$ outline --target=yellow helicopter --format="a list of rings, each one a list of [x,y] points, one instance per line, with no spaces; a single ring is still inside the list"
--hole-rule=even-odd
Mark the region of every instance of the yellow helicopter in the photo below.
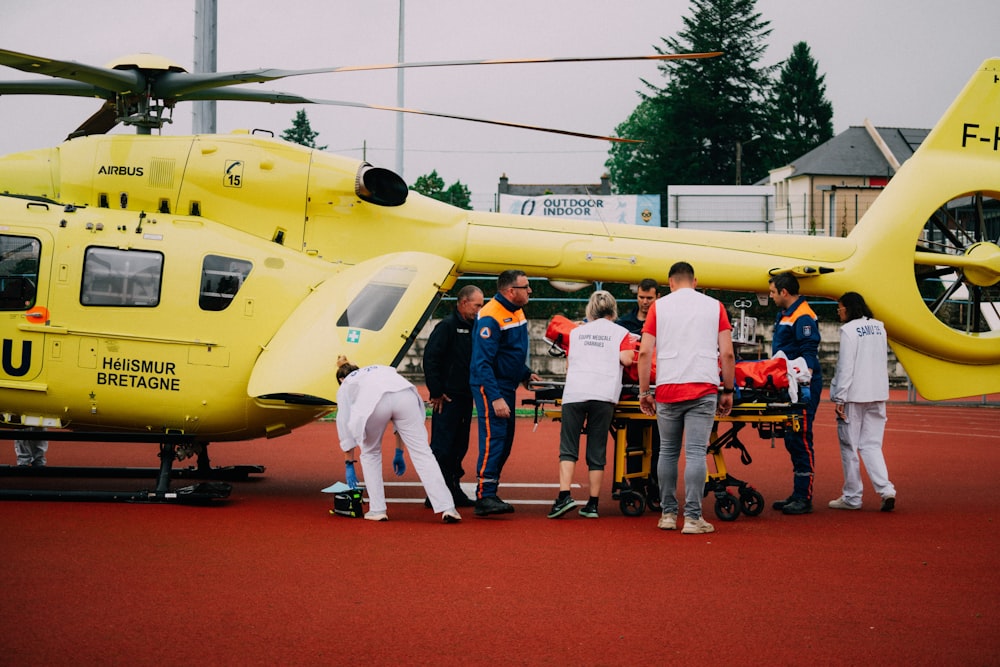
[[[861,291],[886,324],[894,351],[923,397],[940,399],[1000,392],[1000,332],[983,323],[982,309],[996,311],[1000,276],[1000,227],[995,206],[1000,188],[1000,59],[986,60],[918,151],[904,165],[847,238],[708,232],[535,218],[461,210],[408,191],[399,175],[360,161],[249,133],[171,137],[151,134],[177,102],[210,99],[363,106],[521,127],[529,126],[422,111],[316,99],[231,85],[364,67],[192,74],[161,58],[141,55],[103,68],[0,50],[0,64],[49,78],[0,82],[0,93],[91,96],[106,99],[100,110],[59,146],[0,157],[0,306],[0,419],[7,424],[162,438],[175,433],[191,444],[278,436],[329,411],[336,402],[335,357],[343,353],[359,364],[399,362],[442,294],[464,273],[495,273],[512,266],[551,280],[629,282],[661,274],[672,261],[683,258],[696,266],[701,287],[762,292],[770,272],[791,271],[800,277],[803,293],[834,298],[849,290]],[[119,122],[137,126],[138,135],[103,135]],[[372,68],[478,64],[485,61],[391,64]],[[648,56],[656,59],[714,57],[712,53]],[[956,316],[952,303],[961,296],[967,303]],[[971,215],[953,213],[963,201]]]

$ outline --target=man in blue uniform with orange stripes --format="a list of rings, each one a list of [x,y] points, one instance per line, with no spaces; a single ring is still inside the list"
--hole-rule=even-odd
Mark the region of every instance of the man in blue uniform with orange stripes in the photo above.
[[[789,359],[803,358],[812,373],[801,432],[786,428],[784,439],[786,448],[790,455],[793,467],[793,493],[786,500],[773,502],[774,509],[793,515],[812,513],[814,465],[813,423],[820,399],[823,386],[822,374],[818,356],[820,334],[816,314],[803,297],[799,296],[799,283],[793,274],[781,273],[771,277],[769,281],[769,295],[780,309],[776,319],[772,342],[772,356],[782,350]]]
[[[522,309],[529,301],[531,290],[526,274],[519,270],[506,270],[499,275],[496,294],[479,312],[473,338],[470,383],[478,417],[479,456],[477,462],[477,488],[474,512],[477,516],[511,513],[515,509],[497,496],[501,471],[509,455],[514,435],[517,384],[539,379],[528,366],[529,350],[528,323]]]

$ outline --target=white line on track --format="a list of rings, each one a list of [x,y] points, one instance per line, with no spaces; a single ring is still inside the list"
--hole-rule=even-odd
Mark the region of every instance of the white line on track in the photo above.
[[[559,483],[531,483],[503,482],[500,490],[509,488],[558,489]],[[512,499],[503,494],[503,501],[516,505],[550,505],[552,500],[524,499]],[[386,502],[405,504],[422,504],[425,499],[412,497],[400,498],[393,498],[386,496]],[[422,487],[421,482],[384,482],[384,487]],[[462,488],[471,498],[475,495],[475,484],[469,483],[462,483]],[[580,483],[573,483],[570,488],[581,488]],[[369,501],[365,495],[364,502]]]

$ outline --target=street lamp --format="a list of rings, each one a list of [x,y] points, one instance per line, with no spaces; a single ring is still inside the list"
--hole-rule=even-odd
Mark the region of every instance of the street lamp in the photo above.
[[[742,148],[743,144],[748,144],[760,138],[760,135],[755,135],[745,141],[736,140],[736,185],[741,185],[741,174],[742,152]]]

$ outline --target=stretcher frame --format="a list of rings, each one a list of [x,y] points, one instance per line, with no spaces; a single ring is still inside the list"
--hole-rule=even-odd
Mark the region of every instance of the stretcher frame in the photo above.
[[[770,401],[755,399],[734,404],[729,416],[716,416],[707,450],[715,469],[707,472],[704,490],[705,498],[711,493],[715,496],[714,512],[721,521],[734,521],[742,514],[755,517],[764,510],[764,499],[761,493],[748,483],[729,474],[724,455],[724,449],[738,449],[742,463],[748,466],[753,460],[738,436],[747,425],[753,427],[761,438],[770,438],[774,447],[774,440],[783,436],[786,429],[801,431],[804,418],[805,405],[783,401]],[[655,416],[642,413],[637,399],[627,398],[616,403],[611,429],[615,444],[613,487],[613,498],[618,500],[621,512],[627,516],[641,516],[648,507],[659,509],[659,498],[649,498],[647,492],[652,486],[651,467]],[[525,404],[534,405],[536,423],[540,409],[547,418],[561,420],[561,398],[556,396],[557,391],[549,383],[548,388],[537,393],[535,399],[525,399]],[[630,448],[627,438],[628,426],[642,424],[642,450]],[[720,425],[730,423],[729,429],[720,432]],[[735,486],[736,494],[728,490]]]

